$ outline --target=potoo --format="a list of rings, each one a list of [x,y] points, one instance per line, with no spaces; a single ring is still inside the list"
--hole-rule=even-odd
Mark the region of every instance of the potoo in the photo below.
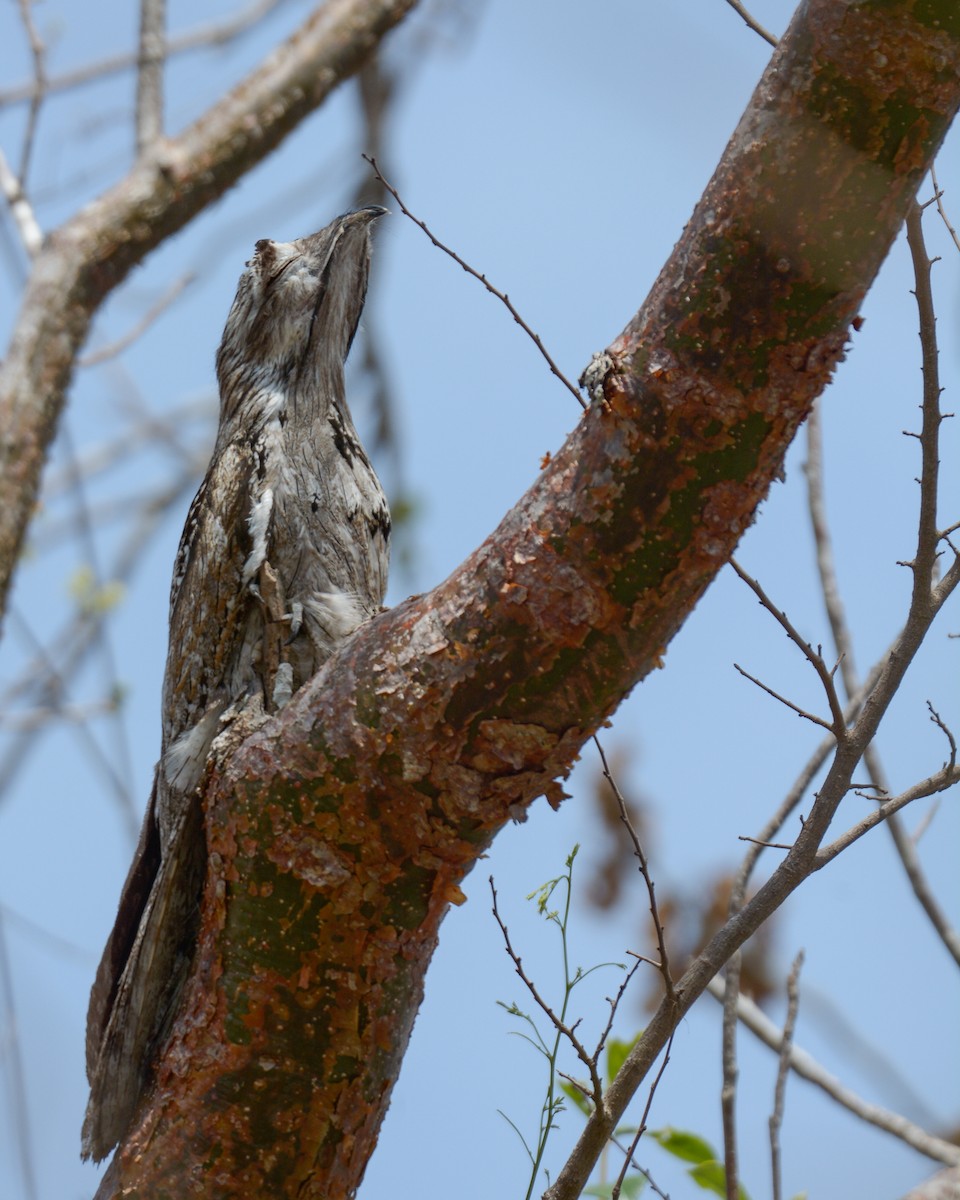
[[[194,950],[206,855],[198,788],[212,743],[220,729],[248,705],[278,710],[354,629],[380,609],[386,585],[390,518],[385,496],[355,430],[345,399],[344,366],[365,301],[371,250],[370,225],[386,210],[370,206],[340,217],[314,235],[284,244],[261,240],[241,277],[217,355],[220,408],[218,433],[209,469],[189,511],[176,559],[171,589],[169,646],[163,687],[161,754],[137,850],[91,994],[87,1028],[87,1071],[91,1090],[82,1137],[83,1156],[102,1159],[128,1131],[173,1018]]]

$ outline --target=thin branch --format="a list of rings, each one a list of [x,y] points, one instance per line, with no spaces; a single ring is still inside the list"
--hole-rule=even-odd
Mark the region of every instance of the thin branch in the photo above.
[[[792,844],[768,841],[746,835],[738,835],[738,840],[750,843],[763,848],[776,849],[787,851],[792,850]]]
[[[167,289],[128,332],[107,345],[78,358],[78,365],[82,367],[93,367],[119,355],[138,339],[180,295],[196,278],[196,272],[190,271],[184,274]]]
[[[572,394],[583,409],[587,409],[588,405],[578,390],[560,370],[546,349],[541,339],[521,316],[507,295],[489,282],[485,275],[473,268],[453,250],[439,240],[424,222],[408,209],[395,189],[382,174],[375,158],[364,153],[363,158],[370,164],[377,178],[394,198],[402,213],[406,216],[424,232],[433,245],[454,260],[464,271],[483,284],[486,289],[503,303],[515,321],[533,342],[555,376]]]
[[[222,45],[234,39],[265,18],[286,0],[257,0],[235,15],[221,22],[208,23],[165,41],[164,52],[166,58],[189,51]],[[120,73],[137,65],[138,53],[121,53],[44,80],[46,95],[71,89],[102,78]],[[26,101],[32,102],[40,89],[34,81],[0,90],[0,107]]]
[[[621,820],[630,838],[647,891],[650,914],[654,926],[658,947],[659,961],[658,968],[664,982],[665,992],[668,997],[673,997],[675,993],[674,983],[670,971],[664,931],[656,900],[655,885],[649,871],[648,861],[630,817],[626,802],[618,785],[611,772],[606,755],[598,738],[594,734],[593,739],[601,760],[603,776],[607,781],[616,800]]]
[[[907,240],[911,253],[915,279],[915,295],[918,309],[923,381],[922,418],[920,437],[921,454],[920,499],[916,554],[913,565],[915,593],[921,600],[928,595],[933,583],[938,551],[937,506],[939,471],[939,432],[943,417],[940,410],[939,354],[936,335],[936,318],[931,283],[931,261],[927,254],[923,237],[921,208],[915,201],[908,211],[906,220]]]
[[[815,651],[792,624],[784,612],[776,607],[757,580],[744,571],[732,557],[730,563],[736,573],[752,590],[763,607],[774,616],[789,638],[801,651],[816,671],[828,700],[832,718],[832,725],[805,712],[771,691],[770,694],[781,700],[800,714],[832,730],[840,744],[845,740],[845,725],[841,701],[834,680],[835,670],[827,667],[819,648]]]
[[[638,1172],[644,1177],[655,1195],[664,1200],[670,1200],[670,1196],[658,1186],[647,1168],[638,1162],[635,1156],[631,1155],[630,1150],[616,1134],[612,1134],[609,1141],[618,1148],[626,1157],[626,1161]]]
[[[67,956],[81,962],[88,968],[95,965],[96,959],[90,951],[40,925],[8,905],[0,903],[0,919],[7,924],[18,927],[36,943],[46,946],[50,953],[57,958]]]
[[[95,737],[88,723],[80,722],[70,726],[109,787],[120,810],[125,824],[132,839],[136,838],[140,817],[129,783],[124,781]],[[21,633],[32,642],[36,653],[44,659],[54,693],[57,697],[63,693],[62,677],[48,657],[39,639],[24,618],[15,608],[11,608],[9,615],[11,621]],[[12,753],[7,755],[4,763],[3,790],[9,789],[14,770],[22,764],[24,752],[34,731],[23,731],[13,750],[20,748],[20,754]],[[104,623],[102,620],[96,623],[97,637],[92,639],[92,645],[100,645],[99,635]],[[128,762],[123,762],[128,781],[131,773]]]
[[[642,963],[646,961],[642,956],[637,955],[634,962],[626,972],[618,989],[615,997],[606,997],[610,1010],[607,1021],[601,1033],[597,1043],[597,1056],[606,1044],[611,1031],[621,1001],[634,975]]]
[[[0,722],[6,732],[17,733],[35,732],[56,722],[60,722],[79,725],[84,724],[99,716],[114,715],[117,709],[116,699],[109,699],[89,701],[84,703],[41,706],[29,709],[23,712],[11,712],[0,709]]]
[[[799,976],[805,955],[802,950],[796,956],[787,980],[787,990],[788,1006],[779,1053],[779,1062],[775,1091],[774,1108],[769,1121],[771,1153],[772,1188],[773,1200],[781,1200],[782,1188],[780,1138],[785,1100],[786,1081],[789,1070],[799,1004]]]
[[[795,1045],[790,1048],[789,1060],[790,1069],[822,1090],[836,1102],[862,1120],[900,1139],[920,1153],[936,1161],[951,1165],[960,1165],[960,1148],[925,1131],[906,1118],[863,1100],[826,1071],[811,1055]],[[757,1037],[774,1051],[779,1051],[783,1043],[783,1033],[750,998],[741,995],[738,1001],[738,1019]],[[719,1002],[723,1001],[724,989],[722,978],[718,977],[709,982],[706,989]]]
[[[814,407],[807,425],[807,461],[805,465],[808,493],[808,504],[816,548],[816,557],[823,597],[844,684],[848,695],[854,695],[859,687],[853,649],[853,638],[845,617],[834,565],[834,555],[826,512],[821,411],[819,401]],[[940,938],[956,962],[960,965],[960,935],[951,925],[924,873],[916,847],[896,813],[892,811],[887,818],[887,825],[903,867],[914,893]],[[936,323],[929,283],[930,265],[924,248],[918,208],[908,229],[908,238],[913,252],[924,364],[932,360],[931,379],[936,380]],[[882,794],[889,794],[890,788],[875,742],[866,749],[864,758],[873,786]],[[934,440],[933,452],[924,455],[924,468],[936,467],[938,456],[936,444],[940,422],[926,421],[923,437]],[[931,403],[939,411],[939,387],[935,395],[927,393],[925,368],[924,410]],[[925,526],[920,539],[939,539]],[[935,482],[934,495],[927,500],[928,508],[935,505]],[[925,522],[936,519],[928,510]]]
[[[165,51],[166,0],[140,0],[140,25],[137,69],[137,88],[135,117],[137,150],[140,155],[163,134],[163,84]]]
[[[807,423],[807,460],[804,467],[807,484],[808,507],[816,550],[816,559],[822,594],[835,648],[840,660],[840,673],[848,696],[854,695],[858,689],[852,639],[846,619],[834,563],[834,556],[826,511],[822,424],[822,407],[819,399],[814,405]]]
[[[945,211],[942,201],[943,192],[939,186],[934,165],[931,165],[931,179],[934,189],[936,206],[939,214],[949,234],[958,250],[960,250],[960,237],[951,222]]]
[[[31,258],[35,257],[40,250],[43,240],[43,235],[31,205],[24,193],[19,180],[12,170],[0,147],[0,188],[8,204],[22,244],[27,255]]]
[[[646,1131],[648,1124],[648,1120],[654,1097],[660,1082],[670,1061],[673,1038],[672,1033],[665,1050],[663,1059],[649,1090],[645,1106],[636,1131],[626,1152],[619,1172],[611,1192],[611,1200],[619,1200],[628,1168],[635,1160],[634,1156],[641,1137]],[[643,1172],[650,1183],[649,1176]]]
[[[41,105],[47,93],[47,82],[45,68],[45,47],[33,21],[31,9],[33,0],[19,0],[21,20],[25,30],[30,48],[34,74],[34,92],[31,98],[23,141],[19,171],[19,179],[21,188],[25,189],[34,144]]]
[[[772,697],[794,712],[800,717],[820,726],[830,732],[836,741],[835,727],[828,721],[800,707],[764,683],[744,669],[738,663],[733,663],[734,669],[744,677]]]
[[[914,801],[942,792],[960,782],[960,766],[954,762],[946,765],[939,771],[882,803],[867,816],[848,829],[845,833],[818,851],[816,858],[818,869],[826,864],[868,832]],[[950,939],[944,938],[945,942],[955,957],[958,949],[955,932]]]
[[[728,960],[723,1007],[722,1034],[722,1069],[721,1106],[724,1149],[724,1167],[725,1189],[727,1200],[738,1200],[740,1192],[739,1183],[739,1161],[736,1116],[736,1104],[739,1070],[736,1046],[736,1006],[740,991],[742,952],[739,948]]]
[[[773,47],[777,47],[778,39],[764,28],[746,9],[740,0],[727,0],[727,2],[732,9],[740,15],[750,29],[756,33]]]

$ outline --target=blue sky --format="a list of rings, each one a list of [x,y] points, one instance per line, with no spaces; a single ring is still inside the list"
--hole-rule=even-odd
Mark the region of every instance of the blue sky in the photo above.
[[[460,22],[449,17],[405,84],[389,125],[385,166],[410,207],[512,298],[570,378],[617,334],[643,300],[715,166],[770,52],[722,0],[673,3],[486,0]],[[523,1195],[524,1152],[497,1109],[530,1132],[536,1124],[543,1071],[495,1001],[523,1000],[489,909],[488,873],[528,966],[548,991],[560,968],[556,944],[523,897],[560,868],[577,841],[585,869],[599,854],[589,791],[597,766],[588,752],[559,813],[543,805],[505,833],[466,882],[467,903],[447,916],[411,1047],[360,1195]],[[417,502],[408,569],[395,571],[388,601],[436,585],[493,529],[577,421],[579,410],[502,307],[397,214],[380,223],[367,321],[383,340],[398,408],[405,488]],[[85,1091],[82,1051],[86,995],[131,854],[130,834],[107,779],[66,721],[51,728],[0,800],[0,898],[18,1028],[0,1027],[0,1197],[27,1196],[19,1166],[9,1038],[17,1036],[24,1062],[34,1165],[41,1199],[92,1194],[96,1173],[77,1158]],[[670,648],[663,668],[637,688],[604,740],[628,756],[622,784],[652,801],[656,877],[692,889],[732,863],[792,782],[818,735],[735,673],[734,660],[801,703],[818,704],[814,675],[729,569],[715,583]],[[958,1106],[957,978],[912,896],[881,829],[803,887],[779,923],[777,957],[784,976],[798,948],[806,948],[798,1041],[852,1087],[880,1103],[955,1124]],[[187,269],[198,278],[117,364],[80,373],[72,394],[69,434],[81,453],[121,427],[132,402],[159,413],[212,391],[213,355],[239,272],[257,237],[290,238],[316,229],[342,209],[361,174],[355,94],[348,86],[226,197],[149,259],[108,303],[90,344],[117,338]],[[864,306],[865,323],[824,402],[828,497],[843,590],[862,672],[892,639],[904,612],[916,511],[917,446],[901,430],[917,427],[920,372],[908,255],[900,240]],[[116,613],[109,640],[125,691],[121,717],[91,723],[104,760],[143,805],[155,759],[170,566],[189,496],[156,539]],[[784,1160],[786,1194],[899,1196],[933,1167],[913,1152],[852,1120],[794,1078],[788,1087]],[[127,167],[131,82],[122,76],[51,100],[42,118],[33,174],[41,223],[50,229]],[[802,438],[737,554],[813,643],[828,641],[805,513]],[[956,604],[934,630],[878,741],[897,788],[939,767],[945,745],[926,717],[927,698],[958,728]],[[707,996],[681,1025],[651,1123],[690,1127],[719,1144],[720,1023]],[[305,15],[307,4],[290,2],[233,49],[185,55],[168,72],[168,129],[176,132]],[[33,552],[20,571],[0,674],[11,679],[29,649],[17,619],[48,632],[71,611],[67,584],[91,553],[81,536],[49,553]],[[134,44],[133,6],[107,2],[84,14],[49,1],[35,10],[57,71]],[[768,1191],[767,1132],[775,1063],[741,1035],[742,1176],[753,1197]],[[929,247],[944,258],[935,271],[946,409],[955,408],[960,359],[960,257],[933,215],[927,217]],[[623,959],[646,903],[638,885],[625,912],[601,919],[581,904],[571,932],[575,962]],[[921,846],[925,867],[955,922],[960,920],[957,799],[946,796]],[[90,487],[91,502],[153,486],[170,466],[159,444]],[[851,1052],[851,1039],[823,1016],[827,999],[914,1088],[915,1100]],[[30,67],[12,4],[0,13],[2,80],[23,79]],[[958,434],[948,421],[944,438],[943,520],[958,519]],[[948,207],[960,223],[960,159],[956,131],[937,164]],[[652,1145],[641,1158],[673,1197],[693,1194],[681,1173]],[[169,4],[172,31],[230,11],[229,3]],[[80,676],[71,701],[101,698],[109,671],[101,660]],[[0,109],[0,139],[14,159],[24,111]],[[791,4],[757,0],[756,16],[778,34],[788,22]],[[562,1117],[550,1160],[555,1171],[580,1127],[574,1114]],[[392,53],[424,55],[411,26],[393,38]],[[583,1003],[595,1021],[611,982],[602,977]],[[100,563],[109,562],[119,534],[108,526],[96,545]],[[631,1037],[644,1015],[627,1003],[617,1032]],[[14,310],[9,285],[0,296],[0,323],[7,334]],[[213,426],[196,421],[187,434],[199,454]],[[52,500],[38,515],[35,538],[60,510]],[[18,913],[67,944],[53,943],[16,919]],[[851,796],[842,816],[854,821],[866,803]],[[0,261],[13,277],[8,234]]]

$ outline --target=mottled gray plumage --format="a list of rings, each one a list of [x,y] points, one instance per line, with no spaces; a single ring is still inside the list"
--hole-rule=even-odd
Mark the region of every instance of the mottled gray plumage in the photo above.
[[[170,599],[170,641],[163,688],[161,755],[141,837],[91,995],[87,1032],[87,1072],[92,1090],[83,1129],[83,1155],[103,1159],[130,1127],[158,1050],[169,1029],[193,953],[205,861],[202,819],[197,790],[213,740],[223,723],[249,704],[278,709],[314,673],[342,639],[380,609],[386,584],[390,519],[386,499],[356,433],[345,399],[343,367],[363,309],[370,259],[370,225],[385,210],[373,206],[339,217],[319,233],[287,244],[261,241],[240,280],[217,356],[221,419],[210,467],[189,511],[175,564]]]

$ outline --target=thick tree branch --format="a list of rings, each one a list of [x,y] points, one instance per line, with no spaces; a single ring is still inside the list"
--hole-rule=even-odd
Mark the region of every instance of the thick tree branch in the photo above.
[[[328,0],[253,73],[177,138],[155,140],[124,179],[48,237],[36,259],[0,378],[0,611],[4,610],[9,587],[27,522],[35,504],[40,472],[61,411],[77,353],[87,335],[93,313],[113,288],[154,248],[205,208],[273,149],[345,79],[354,73],[379,41],[413,7],[417,0]]]

